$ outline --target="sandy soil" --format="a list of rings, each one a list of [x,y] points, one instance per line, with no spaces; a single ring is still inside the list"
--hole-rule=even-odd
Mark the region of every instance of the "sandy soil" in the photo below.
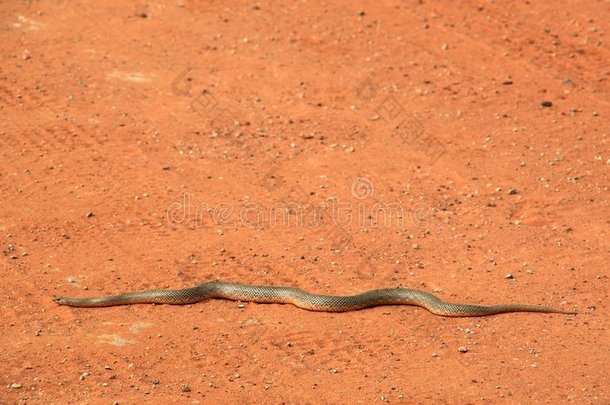
[[[106,6],[77,2],[2,2],[0,9],[0,148],[2,309],[0,403],[136,403],[149,402],[390,403],[608,403],[610,196],[610,8],[606,2],[495,2],[385,1],[360,7],[348,2],[194,2],[177,0],[148,3],[114,2]],[[575,316],[514,313],[485,318],[442,318],[415,307],[381,307],[344,314],[306,312],[291,306],[213,301],[186,306],[139,305],[98,309],[76,309],[54,305],[55,296],[93,296],[153,288],[180,288],[215,279],[262,284],[289,285],[320,293],[351,294],[372,288],[401,286],[433,291],[446,300],[486,304],[523,302],[579,311]]]

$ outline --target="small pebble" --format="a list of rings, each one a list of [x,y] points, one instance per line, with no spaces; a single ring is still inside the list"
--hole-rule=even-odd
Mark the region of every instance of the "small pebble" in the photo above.
[[[508,194],[510,195],[514,195],[518,193],[518,192],[515,188],[511,188],[508,190]]]
[[[505,275],[505,278],[508,279],[513,279],[515,278],[513,274],[511,273],[509,273]]]
[[[458,351],[462,353],[464,353],[468,352],[468,349],[466,347],[462,346],[458,348]]]
[[[93,211],[89,211],[86,213],[86,217],[88,218],[94,216],[94,212]]]
[[[546,107],[544,108],[552,107],[552,105],[553,105],[551,101],[545,100],[546,101],[542,101],[540,104],[541,107]]]
[[[182,384],[181,389],[182,392],[191,392],[192,389],[191,388],[188,384]]]

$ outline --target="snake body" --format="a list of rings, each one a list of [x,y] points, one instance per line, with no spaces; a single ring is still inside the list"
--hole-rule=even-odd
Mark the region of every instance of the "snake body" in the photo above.
[[[437,315],[451,317],[468,317],[485,316],[510,312],[527,312],[573,314],[575,313],[542,306],[523,304],[505,304],[489,306],[449,303],[427,292],[412,289],[400,288],[370,290],[360,294],[348,296],[340,296],[311,294],[298,288],[278,286],[263,286],[217,281],[200,284],[194,287],[176,290],[152,290],[133,292],[111,296],[87,298],[70,298],[62,297],[53,299],[57,304],[75,307],[104,307],[122,305],[148,303],[181,305],[195,303],[209,299],[223,299],[237,301],[263,303],[290,303],[300,308],[312,311],[335,312],[352,311],[374,306],[387,305],[412,305],[422,307]]]

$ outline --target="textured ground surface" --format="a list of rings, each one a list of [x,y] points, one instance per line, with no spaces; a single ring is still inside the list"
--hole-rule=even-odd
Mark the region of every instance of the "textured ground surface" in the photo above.
[[[433,402],[608,403],[610,207],[610,11],[607,2],[520,2],[507,7],[501,2],[386,1],[360,8],[348,2],[125,2],[104,6],[75,2],[12,2],[0,6],[0,215],[1,265],[0,403],[139,403],[143,401],[208,402]],[[475,319],[439,318],[415,307],[383,307],[343,314],[311,313],[285,305],[262,305],[217,301],[182,307],[146,305],[87,310],[55,306],[52,297],[99,295],[147,288],[179,288],[214,279],[301,287],[312,292],[350,294],[376,287],[401,286],[429,290],[447,300],[480,303],[524,302],[578,310],[578,316],[515,314]]]

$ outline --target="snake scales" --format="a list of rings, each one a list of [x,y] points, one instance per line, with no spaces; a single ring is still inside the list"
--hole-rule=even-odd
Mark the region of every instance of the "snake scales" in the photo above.
[[[311,294],[298,288],[274,286],[262,286],[216,281],[201,284],[195,287],[176,290],[152,290],[127,293],[113,296],[86,298],[70,298],[62,297],[53,299],[57,304],[78,307],[100,307],[144,303],[173,304],[190,304],[213,298],[247,302],[268,303],[289,303],[305,310],[331,312],[344,312],[382,305],[412,305],[422,307],[437,315],[451,317],[466,317],[485,316],[510,312],[529,312],[571,314],[576,313],[547,307],[524,304],[505,304],[489,306],[450,303],[442,300],[432,294],[419,290],[400,288],[371,290],[360,294],[349,296],[336,296]]]

